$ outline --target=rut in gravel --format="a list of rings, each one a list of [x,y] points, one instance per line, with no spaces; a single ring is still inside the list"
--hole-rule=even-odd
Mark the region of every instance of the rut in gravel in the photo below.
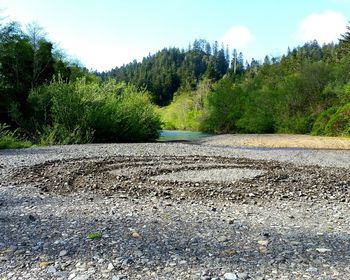
[[[196,156],[118,156],[101,159],[88,159],[84,158],[61,161],[51,161],[29,167],[21,168],[14,172],[10,180],[12,184],[30,184],[40,189],[42,193],[52,193],[65,194],[75,192],[95,192],[107,195],[118,194],[122,197],[132,196],[136,197],[147,196],[163,197],[178,200],[184,200],[190,198],[216,198],[224,200],[236,200],[243,201],[250,200],[273,199],[303,200],[334,199],[344,202],[350,202],[350,174],[341,168],[331,168],[312,166],[299,166],[271,161],[262,161],[249,159],[235,158]]]

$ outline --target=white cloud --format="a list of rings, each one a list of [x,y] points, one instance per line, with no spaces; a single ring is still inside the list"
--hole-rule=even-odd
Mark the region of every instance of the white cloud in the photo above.
[[[346,19],[342,13],[331,11],[326,11],[322,13],[314,13],[307,16],[302,22],[299,30],[300,38],[304,41],[310,41],[316,39],[319,43],[323,43],[336,42],[339,38],[341,34],[345,32],[347,23]]]
[[[82,62],[88,69],[92,69],[102,71],[109,70],[115,67],[131,62],[135,59],[139,61],[145,56],[149,53],[144,53],[141,48],[128,47],[115,43],[104,43],[106,44],[95,42],[97,43],[86,42],[88,43],[84,44],[80,43],[65,45],[69,50],[69,54],[73,55]],[[81,45],[87,46],[82,49]]]
[[[245,48],[253,41],[254,37],[252,33],[247,27],[243,26],[233,26],[226,32],[221,41],[225,44],[223,45],[227,45],[231,48],[235,48],[239,50],[241,50]]]

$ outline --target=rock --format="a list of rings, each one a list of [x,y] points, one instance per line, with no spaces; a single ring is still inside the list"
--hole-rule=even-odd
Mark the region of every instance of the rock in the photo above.
[[[318,271],[318,269],[314,267],[309,267],[311,268],[306,269],[306,272],[313,273],[317,273]]]
[[[47,270],[48,273],[53,274],[57,272],[56,268],[52,265],[48,267]]]
[[[43,261],[39,263],[39,267],[44,268],[48,267],[49,265],[49,263],[45,261]]]
[[[137,239],[141,237],[141,236],[137,231],[133,231],[131,235],[133,238]]]
[[[234,273],[228,272],[230,273],[225,273],[223,277],[224,277],[225,280],[238,280],[238,278],[236,274]]]
[[[226,236],[221,236],[216,239],[220,242],[225,242],[229,240]]]
[[[244,272],[240,273],[238,273],[236,274],[238,278],[238,279],[243,280],[249,279],[248,278],[248,274]]]
[[[316,248],[316,251],[320,253],[325,253],[330,252],[333,250],[326,248]]]
[[[59,257],[67,256],[66,255],[68,254],[68,251],[66,250],[62,250],[61,252],[60,250]]]
[[[107,267],[108,272],[109,271],[111,271],[115,268],[114,267],[112,263],[109,263]]]
[[[32,215],[30,214],[28,217],[29,220],[33,222],[34,221],[37,219]]]
[[[265,246],[259,246],[259,248],[258,249],[261,254],[266,254],[267,252],[267,247]]]
[[[268,244],[268,240],[260,240],[259,239],[258,244],[262,246],[267,246]]]

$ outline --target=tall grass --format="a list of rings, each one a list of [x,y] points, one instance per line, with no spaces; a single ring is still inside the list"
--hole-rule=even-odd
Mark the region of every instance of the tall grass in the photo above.
[[[29,147],[32,145],[31,142],[23,140],[18,136],[18,132],[16,131],[10,131],[9,128],[10,128],[8,125],[0,123],[0,149],[4,149],[23,148]]]

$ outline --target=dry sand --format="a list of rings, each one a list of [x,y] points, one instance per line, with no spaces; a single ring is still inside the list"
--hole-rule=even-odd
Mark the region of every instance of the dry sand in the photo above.
[[[223,135],[219,135],[206,138],[200,141],[201,144],[217,146],[247,147],[255,147],[278,148],[301,148],[324,149],[333,149],[350,150],[350,138],[332,137],[327,137],[304,135],[273,134],[227,134]]]

